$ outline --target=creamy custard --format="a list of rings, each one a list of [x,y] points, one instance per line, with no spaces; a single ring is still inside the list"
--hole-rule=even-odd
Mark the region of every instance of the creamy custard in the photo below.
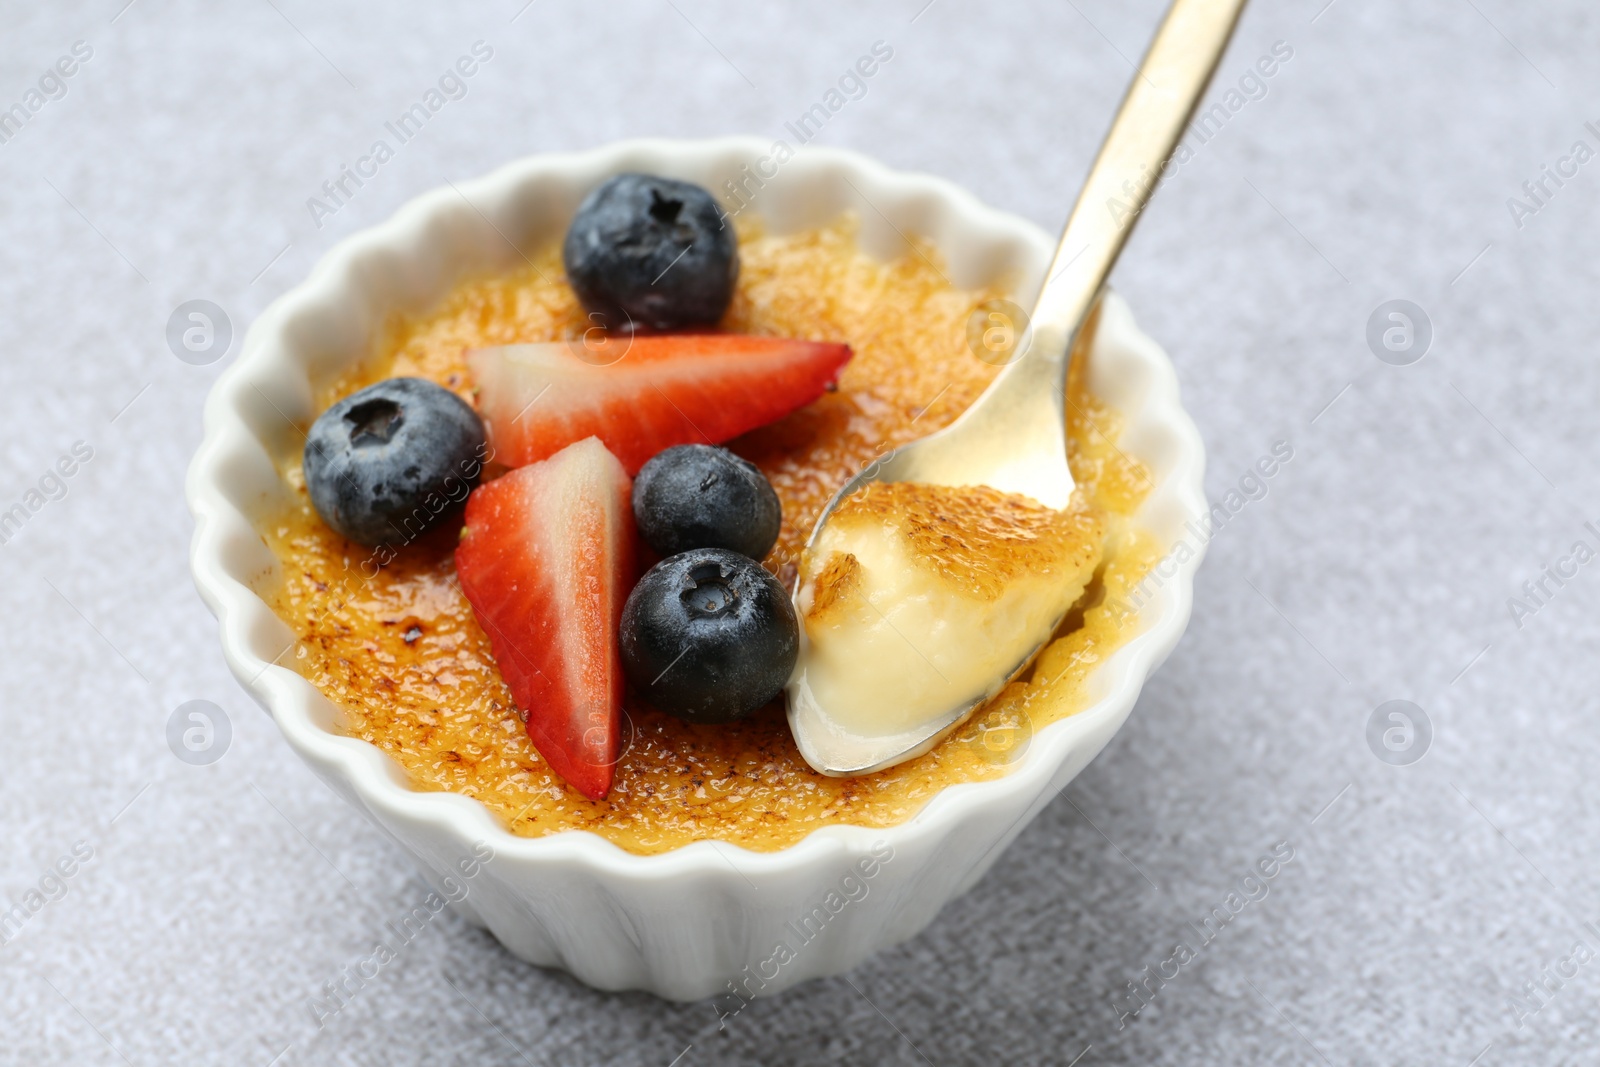
[[[947,785],[1001,776],[1032,732],[1089,704],[1085,679],[1134,632],[1135,621],[1111,611],[1159,558],[1159,546],[1127,522],[1150,484],[1144,469],[1115,448],[1120,419],[1089,393],[1076,366],[1069,376],[1069,460],[1085,504],[1106,522],[1106,552],[1094,583],[1029,674],[1011,685],[966,726],[924,756],[856,779],[824,777],[808,768],[792,742],[780,702],[732,725],[698,728],[632,703],[626,707],[624,746],[610,796],[591,802],[552,773],[530,741],[452,569],[456,529],[435,530],[388,562],[330,532],[310,508],[294,449],[275,457],[298,504],[260,531],[281,564],[259,590],[299,638],[288,663],[341,709],[340,732],[370,742],[398,761],[416,790],[455,792],[477,798],[513,833],[534,837],[569,830],[589,830],[636,854],[656,853],[711,838],[758,850],[782,849],[822,826],[843,823],[879,827],[902,823]],[[817,514],[849,476],[896,446],[945,426],[979,394],[997,370],[967,348],[967,323],[982,303],[1008,295],[1003,287],[958,290],[942,275],[937,251],[923,243],[887,264],[858,251],[851,222],[785,236],[765,236],[740,219],[740,281],[724,329],[846,342],[856,351],[833,394],[730,445],[768,474],[780,498],[785,519],[768,569],[791,573]],[[381,377],[424,376],[471,398],[465,351],[490,345],[580,338],[588,323],[563,277],[558,246],[551,245],[513,274],[464,280],[428,314],[394,321],[362,365],[319,389],[317,410]]]
[[[893,737],[948,719],[952,711],[993,696],[1029,654],[1044,643],[1067,610],[1082,596],[1102,557],[1106,522],[1083,502],[1061,512],[1023,496],[983,486],[950,487],[904,483],[871,483],[842,500],[803,559],[798,605],[806,638],[791,699],[802,686],[832,724],[859,737]]]

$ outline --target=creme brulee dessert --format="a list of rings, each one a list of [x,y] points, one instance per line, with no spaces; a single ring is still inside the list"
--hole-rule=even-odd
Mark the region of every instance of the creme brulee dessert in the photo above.
[[[620,736],[597,789],[585,786],[585,731],[538,734],[507,681],[571,688],[585,683],[520,661],[500,623],[482,598],[508,584],[458,572],[458,562],[492,577],[515,540],[491,525],[543,505],[571,522],[522,520],[521,534],[560,547],[573,538],[631,536],[632,520],[611,487],[647,477],[624,441],[581,443],[545,459],[543,437],[511,428],[513,419],[566,417],[530,394],[528,417],[498,398],[481,455],[483,483],[465,510],[397,546],[365,547],[351,502],[314,499],[300,455],[280,456],[281,471],[301,503],[261,531],[281,565],[260,591],[298,636],[291,663],[341,710],[340,732],[375,745],[399,762],[416,790],[456,792],[482,801],[512,833],[530,837],[586,829],[635,854],[659,853],[705,839],[762,851],[781,849],[826,825],[890,826],[907,820],[945,786],[1003,776],[1032,733],[1087,706],[1086,678],[1134,632],[1135,621],[1112,610],[1157,560],[1160,547],[1129,521],[1150,483],[1145,469],[1115,448],[1120,419],[1088,391],[1076,363],[1069,376],[1069,463],[1080,490],[1065,513],[981,487],[917,494],[910,488],[879,485],[845,503],[813,557],[818,581],[797,614],[841,706],[867,717],[911,715],[952,688],[979,693],[996,668],[984,645],[1032,639],[1075,603],[1034,665],[931,752],[854,779],[819,775],[798,754],[779,699],[732,721],[692,721],[658,710],[637,678],[621,696]],[[958,290],[941,272],[937,251],[922,241],[891,263],[862,253],[850,218],[816,230],[777,236],[739,219],[736,275],[720,330],[760,338],[800,338],[850,348],[833,386],[797,409],[726,444],[769,481],[782,510],[764,567],[791,587],[815,517],[849,476],[889,450],[947,425],[979,395],[998,369],[968,349],[968,319],[1004,289]],[[552,350],[522,348],[557,341],[581,343],[595,323],[569,282],[560,246],[550,246],[511,274],[464,279],[429,313],[390,322],[368,360],[321,389],[317,410],[339,408],[351,441],[386,441],[406,431],[398,409],[378,400],[349,404],[359,390],[400,377],[438,384],[469,406],[482,404],[469,354],[495,348],[536,369]],[[913,634],[946,678],[939,683],[847,594],[865,586],[903,593],[893,626]],[[696,611],[740,586],[700,567],[684,603]],[[585,600],[600,628],[618,603]],[[540,750],[571,743],[563,773]],[[599,704],[589,710],[597,738],[613,728]],[[631,575],[638,569],[625,551],[607,564]],[[950,625],[954,611],[979,609],[966,626]]]

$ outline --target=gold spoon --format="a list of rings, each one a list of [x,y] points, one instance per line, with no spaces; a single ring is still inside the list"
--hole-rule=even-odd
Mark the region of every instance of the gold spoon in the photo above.
[[[982,395],[948,427],[896,449],[844,485],[821,514],[807,544],[813,546],[840,501],[872,481],[907,482],[954,487],[983,485],[1029,497],[1056,510],[1067,507],[1075,487],[1067,459],[1065,392],[1067,369],[1075,342],[1096,308],[1104,283],[1214,73],[1246,0],[1174,0],[1127,92],[1065,226],[1030,321],[1016,345],[1020,355],[1002,369]],[[988,691],[915,729],[886,736],[865,736],[846,729],[821,706],[806,679],[804,661],[789,685],[788,720],[800,752],[813,768],[829,776],[859,776],[925,753],[1025,669],[1043,646],[1026,650],[1010,671],[994,680]]]

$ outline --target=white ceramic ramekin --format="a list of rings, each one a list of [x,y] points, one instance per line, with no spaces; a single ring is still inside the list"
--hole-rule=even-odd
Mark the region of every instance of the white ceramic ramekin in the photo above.
[[[960,287],[1014,277],[1016,302],[1030,305],[1054,242],[1039,229],[933,177],[895,173],[854,153],[808,148],[780,163],[767,142],[738,138],[695,142],[635,141],[577,154],[533,157],[413,200],[387,222],[343,241],[325,256],[308,279],[270,306],[248,332],[240,357],[219,379],[205,407],[205,437],[188,474],[187,493],[196,522],[191,564],[200,593],[219,619],[224,654],[234,673],[273,717],[291,746],[325,781],[411,854],[427,877],[470,920],[484,925],[519,958],[563,969],[596,988],[646,990],[671,999],[770,994],[804,980],[847,971],[873,953],[922,931],[944,904],[973,885],[1026,823],[1098,753],[1129,714],[1144,681],[1172,649],[1188,621],[1198,554],[1164,563],[1164,582],[1140,611],[1140,632],[1095,673],[1093,706],[1040,730],[1012,771],[1001,779],[946,788],[908,822],[890,829],[830,826],[779,852],[761,853],[705,841],[661,855],[636,856],[584,831],[527,840],[510,835],[483,805],[463,795],[411,790],[400,767],[372,745],[335,733],[336,707],[281,661],[294,636],[253,589],[278,567],[255,529],[290,498],[271,457],[301,448],[301,428],[313,421],[313,386],[369,354],[375,332],[391,311],[428,309],[463,274],[514,267],[528,250],[559,237],[584,193],[612,172],[642,170],[697,181],[737,208],[730,180],[776,233],[823,224],[850,210],[859,215],[864,249],[886,258],[905,254],[904,233],[934,241]],[[1174,369],[1114,294],[1107,299],[1091,358],[1091,388],[1126,417],[1119,447],[1147,465],[1156,482],[1138,520],[1168,544],[1177,542],[1185,522],[1204,515],[1202,441],[1180,406]],[[494,859],[463,870],[488,845]]]

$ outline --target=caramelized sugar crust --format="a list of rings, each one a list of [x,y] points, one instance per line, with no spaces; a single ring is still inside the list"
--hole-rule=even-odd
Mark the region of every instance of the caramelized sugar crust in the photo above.
[[[952,487],[873,482],[843,500],[829,520],[843,531],[855,525],[880,525],[896,530],[910,549],[909,560],[957,592],[978,601],[995,601],[1013,582],[1029,574],[1082,572],[1098,559],[1105,536],[1104,519],[1078,501],[1074,507],[1058,512],[1026,497],[985,486]],[[844,591],[832,588],[841,580],[855,585],[860,579],[846,563],[838,577],[831,559],[817,579],[817,600],[836,600]]]
[[[278,457],[298,504],[260,532],[281,563],[259,589],[299,637],[289,662],[342,710],[341,732],[377,745],[400,763],[416,790],[448,790],[479,798],[513,832],[527,837],[584,828],[638,854],[662,852],[707,838],[758,850],[778,850],[829,824],[885,827],[905,821],[946,785],[1001,776],[1033,731],[1088,704],[1083,679],[1133,632],[1136,621],[1113,614],[1101,597],[1123,599],[1159,556],[1157,545],[1126,522],[1150,484],[1144,469],[1114,448],[1119,419],[1088,392],[1075,368],[1069,386],[1069,459],[1083,494],[1082,517],[1103,523],[1107,549],[1098,580],[1030,675],[1012,685],[956,735],[922,757],[872,775],[843,780],[817,775],[799,758],[779,704],[726,727],[693,727],[630,700],[614,789],[604,802],[587,800],[552,773],[531,744],[453,571],[454,528],[435,531],[387,560],[336,536],[318,520],[305,494],[297,453]],[[725,329],[847,342],[856,350],[835,391],[804,410],[731,444],[770,477],[783,505],[783,531],[766,565],[776,573],[795,563],[816,515],[848,477],[892,448],[946,425],[980,393],[997,370],[966,348],[967,318],[980,303],[1005,294],[1001,287],[963,291],[950,285],[931,246],[919,244],[891,263],[858,252],[849,220],[817,230],[776,237],[742,226],[740,282]],[[319,391],[319,408],[375,380],[396,375],[425,376],[472,399],[464,352],[487,345],[577,338],[587,324],[562,276],[558,248],[551,246],[514,274],[465,280],[429,314],[394,322],[365,364]],[[971,574],[986,573],[984,564],[972,545]]]

